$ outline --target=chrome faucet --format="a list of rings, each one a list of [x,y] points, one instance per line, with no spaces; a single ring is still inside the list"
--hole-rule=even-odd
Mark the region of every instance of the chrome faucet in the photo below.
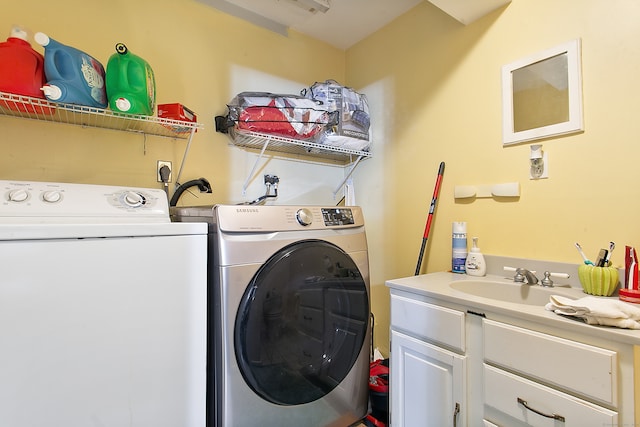
[[[526,283],[530,285],[536,285],[539,281],[535,274],[528,270],[523,268],[516,268],[516,274],[513,278],[514,282],[522,283]]]

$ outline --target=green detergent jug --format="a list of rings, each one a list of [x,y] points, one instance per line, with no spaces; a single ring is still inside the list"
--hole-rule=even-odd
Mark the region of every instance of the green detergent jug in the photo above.
[[[155,107],[155,80],[153,70],[145,60],[131,53],[122,42],[115,45],[116,53],[111,56],[107,64],[106,77],[106,90],[110,108],[115,112],[144,115],[153,115]]]

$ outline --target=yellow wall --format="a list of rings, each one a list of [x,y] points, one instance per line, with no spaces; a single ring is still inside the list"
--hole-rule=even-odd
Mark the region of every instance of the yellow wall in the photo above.
[[[212,182],[215,194],[199,198],[198,204],[238,201],[239,196],[231,184],[245,179],[245,163],[237,168],[227,136],[215,132],[213,116],[226,114],[226,105],[236,93],[245,90],[277,91],[272,84],[275,79],[294,82],[291,86],[298,91],[314,82],[331,78],[344,80],[345,55],[343,51],[295,33],[287,37],[265,30],[192,0],[114,0],[88,3],[81,0],[59,0],[54,3],[46,0],[26,0],[5,5],[0,21],[0,39],[7,37],[13,24],[23,25],[34,33],[40,31],[59,41],[89,53],[106,66],[117,42],[124,42],[131,51],[149,62],[155,73],[158,103],[181,102],[196,112],[205,129],[196,133],[181,181],[204,176]],[[187,142],[150,136],[146,138],[128,133],[50,125],[31,121],[0,117],[0,179],[34,180],[155,187],[156,160],[170,160],[176,172]],[[255,77],[254,81],[236,82],[234,78],[238,68]],[[33,47],[42,53],[43,49],[32,41]],[[246,195],[252,199],[263,193]]]
[[[450,268],[451,221],[468,221],[469,235],[478,236],[484,253],[579,263],[573,243],[578,241],[592,257],[612,239],[618,246],[612,261],[621,265],[624,244],[637,245],[640,241],[638,189],[640,151],[636,99],[640,91],[640,25],[640,3],[635,0],[519,0],[465,27],[426,1],[378,32],[345,52],[292,32],[289,38],[263,30],[191,0],[116,0],[92,3],[90,8],[81,0],[47,1],[26,0],[5,5],[0,22],[6,34],[15,22],[91,53],[106,64],[116,42],[125,42],[131,50],[149,61],[156,74],[159,102],[182,102],[197,112],[206,129],[197,134],[185,171],[186,178],[205,176],[215,181],[214,195],[200,202],[226,202],[233,198],[230,182],[240,180],[226,136],[214,133],[212,117],[225,112],[225,105],[239,88],[234,69],[251,69],[256,74],[303,84],[333,78],[366,93],[370,100],[375,141],[373,158],[363,162],[355,172],[357,200],[365,210],[370,251],[373,309],[376,316],[376,346],[388,351],[388,294],[383,281],[413,274],[439,162],[447,164],[423,272]],[[111,132],[51,125],[0,117],[0,178],[155,186],[155,163],[158,158],[180,162],[185,142]],[[549,155],[550,179],[535,181],[528,180],[529,144],[502,147],[500,66],[577,37],[581,37],[585,133],[543,141],[543,148]],[[488,184],[519,181],[523,189],[520,200],[506,203],[484,198],[470,203],[453,201],[453,186],[459,184]],[[252,90],[261,86],[261,81],[246,82]]]
[[[573,243],[579,242],[591,258],[612,239],[619,246],[611,258],[616,265],[623,265],[624,245],[640,245],[639,208],[640,156],[638,108],[640,56],[640,3],[633,0],[606,2],[599,0],[513,0],[511,4],[465,27],[426,1],[347,52],[347,82],[357,88],[371,88],[387,106],[378,125],[374,159],[358,173],[360,187],[383,171],[384,179],[365,202],[369,236],[375,243],[371,251],[375,311],[378,322],[377,344],[384,349],[388,302],[384,279],[413,275],[439,162],[445,161],[446,168],[423,271],[434,271],[450,269],[452,221],[468,221],[469,236],[478,236],[483,253],[577,263],[581,261]],[[549,179],[529,181],[529,144],[502,147],[500,66],[576,38],[582,38],[582,66],[585,133],[542,141],[549,158]],[[510,203],[481,198],[471,203],[454,201],[453,186],[463,184],[489,184],[520,181],[521,198]],[[372,215],[374,205],[381,212]]]
[[[382,171],[385,178],[374,191],[385,196],[377,201],[383,213],[367,217],[369,238],[375,242],[371,250],[374,291],[374,310],[378,322],[377,345],[385,349],[388,302],[383,280],[413,275],[439,162],[445,161],[446,169],[423,272],[450,269],[452,221],[467,221],[469,236],[478,236],[483,253],[576,263],[581,261],[573,243],[579,242],[591,258],[612,239],[618,246],[611,260],[617,265],[623,265],[624,245],[640,245],[639,211],[640,155],[638,110],[640,55],[640,3],[633,0],[604,1],[598,0],[514,0],[508,5],[465,27],[426,1],[347,52],[347,82],[356,88],[372,88],[384,112],[377,123],[375,157],[358,172],[360,188]],[[501,66],[576,38],[581,38],[585,133],[542,141],[544,151],[548,153],[551,178],[537,181],[528,180],[530,144],[503,147],[501,139]],[[483,198],[470,203],[454,201],[453,186],[463,184],[489,184],[520,181],[521,198],[509,203]]]

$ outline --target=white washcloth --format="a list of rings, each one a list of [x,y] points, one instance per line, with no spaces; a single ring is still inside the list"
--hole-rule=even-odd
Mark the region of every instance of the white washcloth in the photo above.
[[[593,325],[599,325],[612,326],[620,328],[635,329],[640,329],[640,307],[615,299],[608,299],[591,296],[585,297],[575,300],[561,296],[553,295],[550,298],[550,302],[546,304],[545,309],[554,312],[558,314],[577,317],[582,319],[587,323]]]

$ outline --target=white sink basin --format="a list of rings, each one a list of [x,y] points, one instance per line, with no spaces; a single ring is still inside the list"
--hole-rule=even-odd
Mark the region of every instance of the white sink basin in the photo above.
[[[575,299],[585,296],[581,290],[568,288],[556,287],[543,287],[539,285],[533,285],[511,282],[503,282],[483,280],[462,280],[460,281],[453,281],[448,285],[453,289],[471,295],[489,299],[512,303],[539,306],[543,306],[549,302],[550,295],[560,295]]]

